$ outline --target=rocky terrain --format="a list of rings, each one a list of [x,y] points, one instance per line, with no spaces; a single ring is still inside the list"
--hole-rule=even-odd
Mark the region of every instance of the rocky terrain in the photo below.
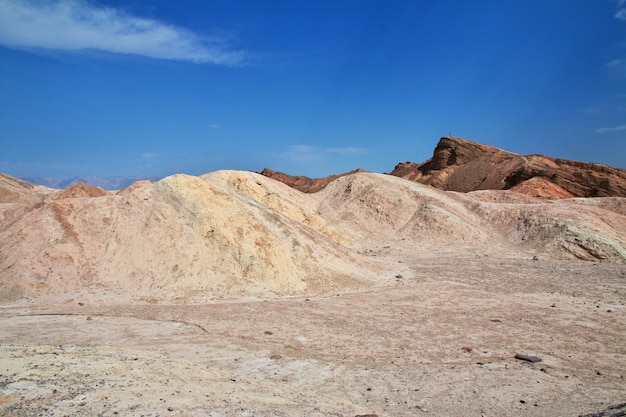
[[[522,155],[509,152],[490,146],[460,138],[447,136],[441,138],[434,151],[432,158],[422,163],[405,162],[397,164],[390,175],[429,185],[442,190],[465,192],[481,190],[511,190],[534,197],[543,198],[598,197],[626,197],[626,171],[605,165],[552,158],[541,155]],[[304,192],[317,192],[338,178],[361,170],[315,179],[276,172],[266,168],[261,174],[282,182]]]
[[[409,162],[398,164],[390,174],[445,190],[465,192],[490,189],[497,190],[512,190],[536,197],[558,198],[577,197],[626,197],[626,171],[604,165],[551,158],[541,155],[520,155],[482,144],[455,137],[443,137],[437,145],[432,158],[420,164],[416,164]]]
[[[489,147],[444,137],[433,158],[415,171],[397,171],[395,175],[355,172],[336,177],[313,192],[310,183],[300,191],[266,175],[237,171],[217,171],[200,176],[174,175],[156,182],[142,181],[115,192],[80,183],[59,190],[33,185],[2,174],[0,183],[0,415],[263,416],[402,416],[411,415],[542,416],[619,415],[626,400],[626,199],[619,194],[622,171],[583,164],[581,174],[557,172],[558,183],[543,174],[517,181],[516,156]],[[475,184],[470,174],[494,163],[493,176]],[[603,197],[570,197],[597,188]],[[469,183],[475,191],[445,191]]]

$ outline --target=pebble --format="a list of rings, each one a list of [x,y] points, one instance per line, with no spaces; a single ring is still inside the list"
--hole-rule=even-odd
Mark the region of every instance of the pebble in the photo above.
[[[532,356],[521,354],[516,354],[515,356],[515,360],[516,359],[533,363],[542,361],[542,359],[536,356]]]

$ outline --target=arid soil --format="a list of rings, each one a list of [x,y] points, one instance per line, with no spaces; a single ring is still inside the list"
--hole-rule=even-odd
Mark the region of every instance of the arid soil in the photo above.
[[[407,247],[398,241],[386,247],[370,247],[366,253],[388,266],[375,288],[365,291],[292,298],[193,305],[95,304],[82,297],[56,304],[54,300],[6,305],[0,311],[0,415],[112,415],[259,416],[275,415],[306,416],[376,414],[380,416],[432,415],[441,416],[573,416],[600,411],[626,399],[626,307],[625,268],[621,265],[580,261],[533,260],[527,255],[508,254],[494,247]],[[537,356],[543,361],[534,363],[515,359],[516,353]]]
[[[393,176],[359,172],[336,179],[316,194],[306,194],[259,174],[221,170],[198,177],[176,175],[154,183],[139,183],[118,192],[105,192],[80,183],[62,191],[34,187],[6,176],[0,178],[0,416],[359,416],[576,416],[598,413],[626,400],[626,198],[571,198],[548,200],[508,191],[447,192]]]

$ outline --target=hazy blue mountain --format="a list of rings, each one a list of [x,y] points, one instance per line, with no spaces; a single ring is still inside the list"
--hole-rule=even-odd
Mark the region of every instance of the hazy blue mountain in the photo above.
[[[161,177],[135,176],[117,176],[109,177],[87,176],[79,176],[69,179],[30,177],[21,177],[19,178],[30,183],[58,189],[63,189],[78,182],[82,182],[108,190],[116,190],[125,188],[135,182],[142,180],[148,180],[157,181],[161,179]]]

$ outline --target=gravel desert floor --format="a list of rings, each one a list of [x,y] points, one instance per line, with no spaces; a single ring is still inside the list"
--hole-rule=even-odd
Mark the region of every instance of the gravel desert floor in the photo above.
[[[400,240],[364,250],[367,255],[386,266],[376,284],[364,290],[314,296],[191,304],[117,304],[115,300],[80,295],[61,298],[53,296],[5,304],[0,308],[0,415],[7,416],[353,416],[541,416],[624,415],[601,410],[626,402],[626,267],[622,264],[568,260],[534,259],[531,253],[511,253],[497,246],[407,246]],[[515,359],[522,354],[542,361]]]

